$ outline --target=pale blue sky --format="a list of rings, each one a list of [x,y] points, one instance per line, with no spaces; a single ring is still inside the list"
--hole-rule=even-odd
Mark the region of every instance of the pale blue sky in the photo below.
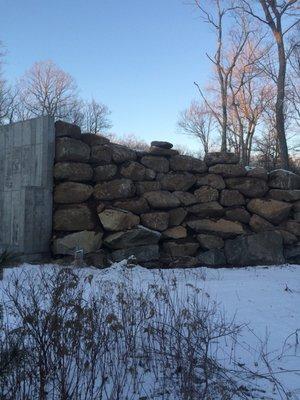
[[[197,142],[176,133],[176,123],[179,111],[189,105],[190,101],[198,96],[193,84],[195,80],[203,84],[207,81],[211,66],[204,54],[213,48],[213,38],[208,26],[201,20],[193,7],[183,0],[37,0],[0,0],[0,38],[8,49],[6,76],[11,80],[19,76],[36,61],[51,59],[75,78],[80,89],[80,96],[87,98],[92,97],[105,103],[112,109],[113,131],[120,135],[133,133],[147,141],[160,139],[168,140],[197,149]]]

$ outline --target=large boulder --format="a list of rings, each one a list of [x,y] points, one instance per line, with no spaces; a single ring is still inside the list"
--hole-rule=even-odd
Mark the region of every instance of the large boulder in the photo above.
[[[208,166],[211,166],[217,164],[237,164],[239,161],[239,156],[233,153],[223,152],[212,152],[214,153],[209,153],[205,156],[204,160]]]
[[[114,200],[133,197],[135,194],[135,187],[132,181],[127,179],[119,179],[97,184],[94,188],[94,197],[99,200]]]
[[[112,156],[113,161],[118,164],[121,163],[128,161],[135,161],[137,157],[136,151],[124,146],[116,144],[111,144]]]
[[[134,247],[123,249],[117,250],[112,253],[112,256],[113,260],[118,262],[124,260],[126,260],[132,257],[134,257],[135,258],[137,262],[141,263],[158,260],[159,256],[159,246],[157,245],[143,245],[145,246]]]
[[[122,165],[121,171],[121,175],[125,177],[134,181],[141,181],[145,180],[146,172],[146,168],[142,165],[139,163],[135,161],[131,161],[126,163]]]
[[[112,160],[112,153],[111,149],[109,145],[96,145],[98,146],[93,146],[91,149],[91,153],[90,160],[92,163],[107,164],[109,164]]]
[[[291,245],[297,242],[298,240],[296,236],[290,232],[281,229],[279,230],[275,230],[277,231],[281,234],[283,241],[284,245]]]
[[[212,233],[217,235],[223,238],[228,238],[243,234],[245,233],[243,226],[239,222],[235,222],[223,219],[217,220],[217,221],[209,219],[202,219],[198,220],[187,221],[187,225],[194,231],[200,233]]]
[[[54,167],[54,177],[56,180],[63,181],[86,182],[91,181],[93,176],[93,169],[89,164],[76,162],[57,162]]]
[[[278,224],[286,219],[289,215],[292,205],[287,203],[271,199],[251,199],[247,205],[247,209],[252,213],[256,214],[264,218],[270,222],[274,224]]]
[[[171,193],[167,191],[152,191],[150,192],[144,193],[144,197],[148,202],[150,206],[151,207],[157,209],[163,209],[174,208],[180,206],[180,202],[176,196],[175,196]]]
[[[148,212],[150,209],[147,201],[143,198],[135,198],[131,199],[114,202],[114,207],[126,210],[138,215]]]
[[[113,164],[105,164],[107,165],[98,166],[94,168],[94,178],[93,178],[95,182],[99,182],[113,179],[116,176],[117,172],[117,166]]]
[[[163,231],[167,229],[169,224],[169,214],[166,212],[149,212],[151,213],[146,213],[141,215],[141,221],[142,225],[143,225],[150,229],[158,231]]]
[[[198,201],[195,195],[191,193],[182,191],[176,191],[172,193],[175,196],[180,200],[181,204],[185,206],[189,206],[197,203]]]
[[[65,204],[80,203],[84,202],[89,199],[93,192],[93,186],[85,184],[76,182],[64,182],[55,186],[54,193],[54,202],[60,204]]]
[[[183,239],[187,237],[187,231],[185,227],[181,226],[175,226],[164,231],[163,233],[163,237],[167,239]]]
[[[283,254],[283,243],[281,235],[277,232],[263,232],[251,235],[241,236],[232,240],[227,240],[225,243],[225,254],[227,259],[227,263],[234,266],[255,265],[264,265],[281,264],[285,262]]]
[[[149,155],[141,158],[141,163],[148,168],[149,168],[157,172],[163,173],[167,173],[169,170],[169,160],[163,157],[153,156],[149,156]]]
[[[132,213],[127,211],[118,210],[112,209],[106,209],[98,215],[102,225],[105,230],[115,232],[130,229],[137,226],[140,222],[140,218]]]
[[[300,200],[300,190],[289,190],[275,189],[271,189],[268,193],[268,197],[276,200],[283,201],[291,202],[298,201]]]
[[[81,130],[79,126],[74,124],[59,120],[55,122],[55,134],[56,138],[61,137],[68,137],[76,139],[80,139],[81,137]]]
[[[86,204],[75,205],[65,206],[59,209],[54,212],[53,221],[53,226],[54,230],[61,231],[72,231],[93,230],[96,225],[96,217],[92,211]]]
[[[56,161],[67,161],[84,162],[88,162],[90,157],[90,147],[81,141],[79,140],[67,137],[56,138],[55,157]]]
[[[167,149],[155,146],[151,146],[150,148],[150,152],[152,155],[163,156],[174,156],[179,154],[180,153],[176,150],[172,149]]]
[[[207,218],[208,217],[220,217],[224,215],[224,208],[217,202],[213,201],[213,202],[202,203],[193,205],[186,208],[186,210],[190,213],[198,216],[199,217]]]
[[[266,169],[262,167],[247,167],[247,177],[251,177],[261,179],[267,181],[268,179],[268,173]]]
[[[184,208],[180,207],[179,208],[175,208],[169,211],[169,226],[171,227],[180,225],[184,220],[187,215],[187,211]]]
[[[224,247],[224,240],[221,238],[217,236],[210,234],[199,234],[198,236],[197,234],[197,239],[200,244],[201,248],[207,250],[216,249],[220,249]]]
[[[289,220],[285,222],[284,222],[280,225],[280,229],[286,230],[294,235],[299,237],[300,235],[300,222],[298,221],[293,220]]]
[[[114,249],[120,249],[151,244],[156,244],[160,241],[161,233],[149,229],[140,225],[133,229],[126,231],[115,233],[108,236],[104,239],[104,244],[108,247]]]
[[[252,215],[250,220],[249,223],[250,226],[253,231],[259,233],[257,232],[262,232],[272,230],[274,230],[274,225],[273,225],[269,222],[263,218],[258,215],[254,214],[255,215]]]
[[[221,190],[225,188],[225,183],[223,177],[219,175],[210,173],[200,176],[198,176],[197,179],[196,185],[200,187],[201,186],[211,186],[211,187],[216,189]]]
[[[180,257],[191,256],[195,255],[199,247],[199,243],[191,242],[182,242],[171,241],[167,242],[163,242],[163,249],[167,255],[168,255],[174,258]]]
[[[170,169],[174,171],[183,171],[188,172],[201,173],[207,171],[207,167],[204,161],[201,160],[190,156],[178,155],[170,158]]]
[[[88,231],[83,231],[65,235],[67,236],[57,238],[53,240],[52,251],[54,255],[73,255],[76,250],[82,249],[84,252],[84,254],[95,252],[101,248],[102,242],[102,236],[103,236],[102,232]]]
[[[209,169],[209,173],[216,174],[218,174],[225,178],[246,176],[246,170],[244,166],[237,164],[217,164],[215,165],[210,167]]]
[[[247,197],[253,198],[257,197],[261,197],[265,195],[268,191],[268,187],[267,183],[263,180],[255,178],[247,177],[241,177],[239,178],[232,178],[226,179],[226,184],[227,188],[231,189],[235,189],[238,190]]]
[[[231,190],[225,189],[221,191],[220,200],[220,204],[226,207],[242,205],[246,204],[245,203],[245,199],[243,195],[237,190]]]
[[[176,191],[186,191],[190,189],[194,184],[196,181],[196,179],[194,175],[187,173],[171,173],[173,172],[166,174],[162,174],[158,176],[158,179],[163,190]]]
[[[195,190],[194,194],[197,199],[199,203],[205,203],[217,201],[219,197],[219,193],[218,190],[213,188],[209,186],[203,186],[196,190]]]
[[[219,249],[212,249],[198,254],[197,259],[200,265],[209,266],[225,266],[226,264],[226,258],[224,254],[224,251]]]
[[[225,215],[226,219],[233,221],[238,221],[246,224],[249,223],[251,216],[251,215],[248,211],[243,208],[234,208],[232,209],[228,209],[225,211]]]
[[[145,181],[141,182],[136,182],[135,187],[136,185],[136,191],[137,195],[142,195],[147,192],[158,191],[161,189],[160,183],[156,181]]]
[[[271,188],[274,188],[288,190],[295,190],[300,189],[300,177],[299,175],[285,170],[279,169],[277,170],[271,171],[269,174],[269,179],[268,183]]]

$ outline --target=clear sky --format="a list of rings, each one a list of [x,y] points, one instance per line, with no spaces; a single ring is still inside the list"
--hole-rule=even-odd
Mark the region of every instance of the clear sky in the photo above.
[[[193,84],[194,80],[205,85],[212,67],[204,54],[213,48],[213,38],[208,26],[200,19],[195,9],[184,0],[0,0],[0,38],[8,49],[6,75],[10,81],[18,77],[36,61],[51,59],[75,78],[80,89],[80,95],[85,98],[94,98],[107,104],[112,111],[113,131],[120,135],[133,133],[147,141],[156,140],[169,140],[197,150],[197,142],[175,132],[179,111],[188,106],[191,100],[199,96]]]

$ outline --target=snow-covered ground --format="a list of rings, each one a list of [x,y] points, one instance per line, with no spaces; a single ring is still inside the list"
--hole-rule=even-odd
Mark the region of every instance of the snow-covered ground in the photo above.
[[[295,400],[300,398],[300,265],[289,265],[265,267],[254,267],[234,269],[211,269],[205,268],[183,269],[150,270],[137,266],[128,269],[125,262],[116,264],[109,268],[101,270],[90,268],[85,268],[78,270],[82,276],[93,275],[93,282],[130,283],[138,290],[146,290],[150,283],[165,284],[171,282],[176,282],[176,291],[180,298],[184,299],[188,294],[191,287],[197,288],[202,296],[210,301],[216,301],[219,307],[226,315],[228,320],[235,318],[236,323],[246,324],[238,341],[235,356],[241,363],[253,370],[266,374],[271,373],[279,379],[284,386],[289,397],[284,397],[283,393],[279,394],[277,389],[266,380],[262,378],[260,386],[268,392],[265,398],[272,399],[290,398]],[[50,268],[54,266],[33,266],[24,264],[18,268],[4,270],[4,279],[0,283],[0,289],[6,285],[12,275],[19,274],[25,271],[35,274],[41,268]],[[261,358],[262,351],[265,354],[272,370],[268,369]]]

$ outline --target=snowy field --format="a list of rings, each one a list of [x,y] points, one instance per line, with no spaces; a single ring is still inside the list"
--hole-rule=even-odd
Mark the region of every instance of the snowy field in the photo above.
[[[183,305],[190,294],[191,289],[196,292],[203,302],[216,303],[217,307],[226,317],[227,322],[233,319],[235,323],[243,325],[241,333],[238,338],[234,349],[223,349],[224,362],[229,364],[233,358],[242,368],[257,372],[257,379],[254,383],[262,389],[261,393],[253,396],[253,398],[270,399],[300,399],[300,266],[294,265],[232,269],[210,269],[206,268],[184,269],[150,270],[137,266],[128,268],[125,262],[116,264],[109,268],[101,270],[90,268],[77,269],[79,277],[88,287],[87,278],[89,282],[93,281],[91,287],[97,287],[106,284],[131,286],[137,291],[147,291],[151,285],[172,286],[172,291]],[[40,270],[59,268],[52,265],[33,266],[25,264],[17,268],[4,270],[4,278],[0,283],[0,289],[4,298],[3,290],[14,276],[37,276]],[[273,376],[280,382],[279,386],[272,378]],[[229,352],[234,352],[234,356]]]

